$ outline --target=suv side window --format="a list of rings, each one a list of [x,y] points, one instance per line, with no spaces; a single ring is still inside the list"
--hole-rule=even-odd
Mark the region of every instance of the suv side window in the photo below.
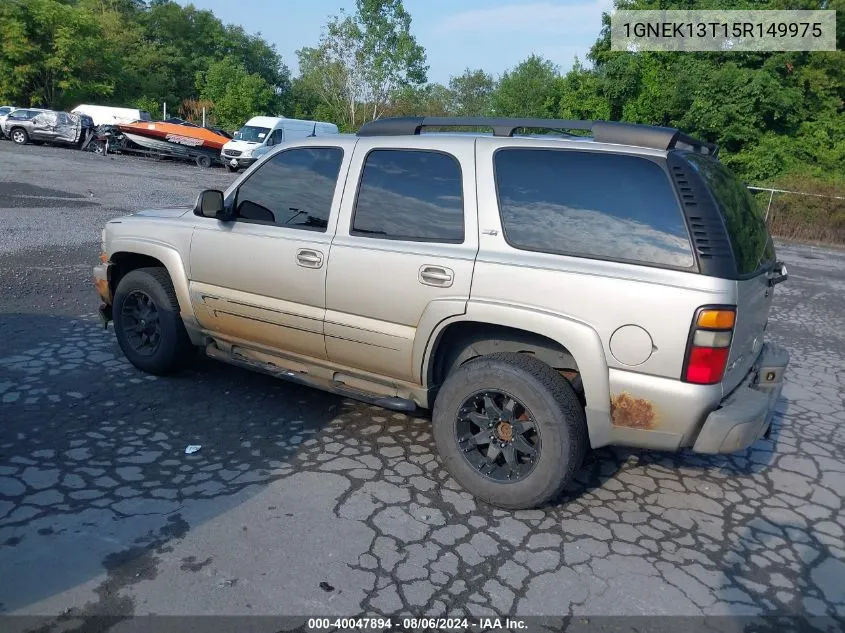
[[[581,151],[549,149],[508,148],[497,151],[494,158],[497,191],[504,235],[510,245],[519,249],[558,254],[686,268],[692,267],[695,262],[685,222],[668,176],[658,164],[638,156]]]
[[[379,150],[371,151],[366,157],[352,219],[351,234],[384,239],[454,243],[462,243],[464,239],[464,211],[461,166],[455,157],[438,151],[420,150]]]
[[[343,157],[343,149],[336,147],[309,147],[289,149],[276,154],[255,171],[239,188],[235,196],[236,221],[274,225],[322,232],[326,231],[340,167]]]

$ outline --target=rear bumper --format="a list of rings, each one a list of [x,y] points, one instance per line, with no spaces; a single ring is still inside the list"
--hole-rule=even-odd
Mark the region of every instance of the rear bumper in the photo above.
[[[701,453],[730,453],[745,449],[768,431],[776,403],[782,391],[784,374],[789,362],[789,355],[786,350],[775,345],[767,343],[763,347],[757,362],[743,382],[726,398],[721,402],[720,407],[708,415],[697,437],[692,450]]]

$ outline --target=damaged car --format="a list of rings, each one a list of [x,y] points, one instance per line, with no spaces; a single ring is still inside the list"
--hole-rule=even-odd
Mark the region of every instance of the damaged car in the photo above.
[[[21,145],[31,142],[38,142],[69,145],[79,147],[83,146],[93,133],[94,129],[93,119],[89,116],[47,110],[37,111],[30,110],[24,111],[16,110],[9,115],[4,124],[4,133],[15,143]]]

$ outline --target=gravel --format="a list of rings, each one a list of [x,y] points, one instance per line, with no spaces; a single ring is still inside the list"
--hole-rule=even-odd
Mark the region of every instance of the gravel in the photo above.
[[[142,209],[192,205],[198,193],[206,188],[225,189],[237,178],[221,167],[203,169],[189,163],[115,155],[104,156],[65,148],[44,146],[18,146],[8,141],[0,141],[0,221],[4,227],[0,234],[0,256],[40,247],[70,247],[99,242],[102,227],[110,219]]]

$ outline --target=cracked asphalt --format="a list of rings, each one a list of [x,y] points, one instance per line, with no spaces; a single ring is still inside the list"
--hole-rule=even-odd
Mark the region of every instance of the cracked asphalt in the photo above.
[[[98,302],[89,277],[99,251],[99,230],[106,219],[146,206],[190,204],[200,188],[225,186],[233,177],[222,171],[129,158],[106,158],[46,147],[17,147],[0,142],[0,510],[0,615],[44,615],[41,631],[54,631],[110,616],[105,630],[121,631],[121,619],[134,615],[483,615],[593,618],[599,616],[845,616],[845,396],[845,252],[802,246],[779,246],[791,279],[778,287],[768,335],[789,350],[792,359],[771,437],[738,454],[715,457],[611,448],[594,451],[565,496],[541,511],[505,512],[477,503],[448,476],[435,456],[428,418],[391,412],[199,358],[187,371],[168,379],[145,376],[124,360],[110,328],[105,332],[94,317]],[[186,456],[189,443],[203,448]]]

